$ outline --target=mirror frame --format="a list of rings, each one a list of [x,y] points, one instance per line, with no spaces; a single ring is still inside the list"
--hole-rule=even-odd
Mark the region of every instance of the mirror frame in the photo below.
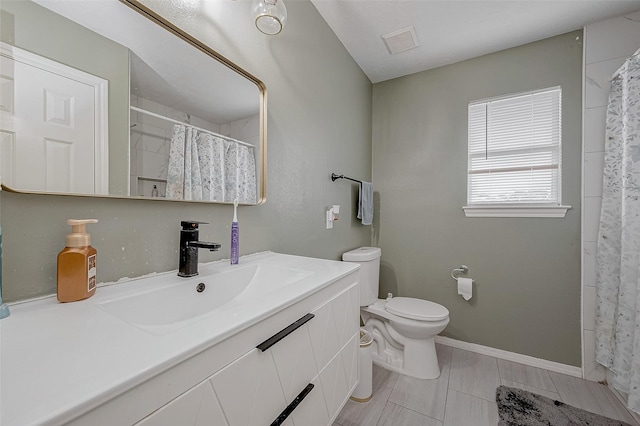
[[[258,189],[258,198],[255,204],[240,203],[247,206],[263,205],[266,201],[267,153],[267,128],[266,124],[267,110],[267,89],[263,82],[248,72],[215,51],[207,45],[176,26],[146,6],[135,0],[119,0],[119,2],[129,7],[197,49],[245,78],[257,86],[260,96],[260,111],[259,124],[260,128],[259,155],[256,159],[260,171],[258,175],[259,182]],[[20,190],[14,189],[1,184],[1,190],[13,193],[44,195],[58,195],[78,197],[110,198],[121,199],[162,201],[213,204],[233,204],[229,202],[183,200],[149,197],[139,197],[103,194],[84,194]]]

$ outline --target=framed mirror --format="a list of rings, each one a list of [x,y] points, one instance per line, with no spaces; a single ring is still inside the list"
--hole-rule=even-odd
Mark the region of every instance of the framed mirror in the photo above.
[[[3,0],[0,4],[1,21],[0,70],[0,176],[4,189],[17,192],[152,198],[230,203],[237,199],[242,204],[262,204],[266,198],[266,88],[262,82],[135,0]]]

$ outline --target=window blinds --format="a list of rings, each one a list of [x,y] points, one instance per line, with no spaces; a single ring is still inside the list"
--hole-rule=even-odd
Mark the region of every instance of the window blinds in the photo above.
[[[561,87],[554,87],[549,89],[470,103],[468,109],[468,205],[561,205]]]

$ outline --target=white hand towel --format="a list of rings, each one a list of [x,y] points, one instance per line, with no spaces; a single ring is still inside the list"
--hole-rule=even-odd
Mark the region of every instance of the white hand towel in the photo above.
[[[371,225],[373,220],[373,184],[370,182],[365,182],[364,180],[360,186],[359,195],[358,211],[357,218],[362,220],[362,225]]]

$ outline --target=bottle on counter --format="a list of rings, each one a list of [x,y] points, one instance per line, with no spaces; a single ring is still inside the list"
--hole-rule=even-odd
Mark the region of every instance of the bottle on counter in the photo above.
[[[91,223],[98,223],[96,219],[79,220],[69,219],[66,223],[72,226],[72,233],[66,236],[66,247],[58,254],[57,261],[57,299],[61,302],[70,302],[82,300],[92,296],[95,292],[96,288],[96,266],[97,250],[90,245],[90,236],[86,231],[86,224]]]

